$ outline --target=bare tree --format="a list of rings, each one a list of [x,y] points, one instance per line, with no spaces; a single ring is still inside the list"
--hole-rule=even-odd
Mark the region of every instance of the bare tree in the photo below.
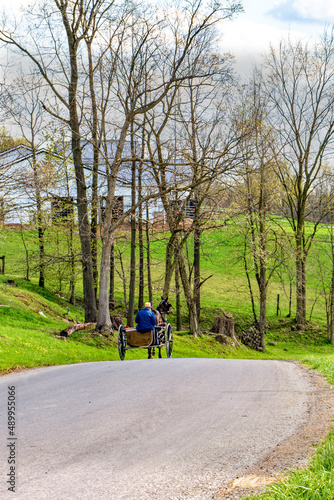
[[[96,223],[96,169],[99,144],[104,156],[108,189],[108,197],[103,228],[100,278],[98,329],[111,329],[108,291],[110,254],[113,232],[116,227],[112,220],[112,212],[116,183],[123,159],[123,151],[131,123],[146,112],[155,108],[175,87],[176,83],[190,79],[192,68],[188,62],[187,55],[198,48],[222,18],[229,18],[240,10],[240,4],[235,1],[223,8],[216,2],[211,7],[199,0],[167,10],[156,10],[154,16],[146,15],[143,9],[126,3],[116,7],[113,1],[101,0],[46,0],[35,10],[27,11],[20,25],[14,24],[0,29],[0,41],[29,59],[53,95],[43,102],[44,108],[54,117],[67,124],[71,133],[71,147],[76,176],[79,230],[81,243],[85,312],[86,322],[93,322],[96,317],[96,309],[90,223],[88,213],[87,187],[82,154],[82,140],[88,135],[94,148],[93,205],[93,235]],[[116,131],[117,147],[111,161],[108,144],[113,126]],[[90,98],[87,100],[87,80]],[[104,78],[98,83],[97,74]]]
[[[238,204],[241,211],[241,219],[240,223],[243,228],[243,235],[245,243],[243,256],[251,299],[255,324],[259,328],[261,343],[260,347],[265,351],[265,331],[266,323],[267,291],[270,280],[279,265],[277,249],[277,236],[275,232],[275,227],[271,221],[271,214],[275,206],[273,201],[278,196],[277,183],[275,184],[275,175],[273,167],[273,161],[271,144],[272,138],[270,130],[263,122],[263,117],[261,108],[256,101],[255,95],[250,117],[248,114],[244,125],[247,129],[243,140],[244,145],[245,159],[240,171],[242,181],[238,189]],[[252,270],[255,275],[258,290],[260,310],[258,318],[256,311],[254,297],[250,277],[250,271],[247,260],[250,252],[252,263]],[[248,101],[252,101],[252,96],[248,96]]]
[[[25,15],[20,24],[14,22],[12,26],[6,26],[0,30],[0,40],[5,44],[29,59],[37,70],[52,93],[52,97],[43,102],[45,108],[50,114],[68,125],[71,132],[71,146],[76,175],[78,214],[82,256],[83,282],[85,311],[85,318],[86,322],[96,321],[96,308],[92,262],[91,241],[91,233],[88,214],[87,189],[82,158],[82,149],[81,115],[83,103],[80,95],[81,75],[81,49],[86,37],[97,36],[100,26],[104,21],[106,15],[112,7],[114,3],[104,0],[95,0],[91,2],[86,2],[82,0],[47,0],[38,6],[36,10],[26,11]],[[39,43],[42,37],[44,43]],[[63,43],[64,38],[68,44]]]
[[[45,244],[44,240],[45,226],[45,218],[43,212],[43,199],[48,193],[53,182],[55,173],[53,168],[48,162],[46,158],[38,159],[38,151],[45,140],[46,113],[41,104],[46,97],[46,90],[42,87],[40,77],[21,76],[15,79],[11,84],[2,86],[1,103],[6,119],[13,124],[20,128],[22,136],[26,144],[30,146],[32,155],[29,162],[30,168],[21,174],[16,180],[18,187],[30,198],[35,214],[35,221],[38,235],[39,257],[39,286],[44,287],[45,283]]]
[[[200,253],[201,247],[201,235],[210,213],[208,209],[208,199],[211,186],[215,179],[221,176],[231,165],[227,166],[224,160],[224,155],[227,151],[226,146],[228,142],[229,131],[226,127],[226,117],[230,115],[229,101],[231,89],[234,84],[230,66],[230,59],[228,55],[223,56],[201,49],[201,58],[197,57],[193,61],[194,66],[199,69],[193,73],[198,73],[201,66],[207,67],[207,75],[199,79],[195,77],[188,80],[180,89],[181,101],[178,105],[178,120],[182,125],[181,131],[182,142],[179,148],[183,153],[193,174],[193,179],[195,183],[207,172],[208,166],[217,173],[205,182],[195,187],[192,193],[193,227],[194,238],[192,274],[193,274],[193,300],[196,304],[197,316],[198,323],[200,319],[200,289],[202,285],[201,278]],[[204,202],[206,206],[206,213],[200,210]],[[226,134],[224,143],[221,137]],[[222,148],[226,150],[222,155]],[[209,43],[206,49],[210,48]]]
[[[134,326],[134,309],[135,301],[136,279],[136,241],[137,231],[136,212],[134,211],[131,215],[131,241],[130,264],[129,296],[127,315],[127,324],[132,327]],[[131,170],[131,181],[132,203],[133,209],[136,205],[137,199],[137,161],[133,158]],[[130,134],[131,138],[131,156],[135,158],[137,154],[135,146],[135,136],[134,125],[132,122]]]
[[[276,171],[285,191],[283,207],[294,234],[296,262],[296,298],[297,302],[296,315],[297,326],[302,327],[306,321],[306,260],[317,230],[326,210],[319,214],[310,234],[306,234],[305,222],[314,212],[314,208],[309,202],[310,196],[320,180],[320,173],[332,144],[334,128],[334,83],[333,54],[334,44],[333,31],[327,31],[319,43],[311,46],[300,42],[294,43],[289,39],[281,43],[278,49],[272,48],[265,61],[266,82],[265,87],[265,97],[269,106],[267,118],[276,134],[276,144],[277,152]]]
[[[112,222],[111,217],[117,178],[122,161],[122,155],[126,138],[129,132],[130,124],[143,114],[153,110],[171,95],[175,95],[175,89],[181,82],[189,79],[194,69],[193,64],[189,64],[189,54],[194,51],[199,54],[198,48],[203,45],[203,41],[210,33],[213,27],[222,17],[222,13],[217,3],[211,8],[204,9],[202,0],[198,0],[192,4],[186,4],[177,14],[168,12],[163,19],[159,19],[153,23],[144,19],[136,22],[135,29],[131,34],[131,44],[123,43],[117,57],[117,95],[122,106],[123,118],[116,153],[108,175],[108,200],[103,230],[103,240],[101,264],[99,306],[98,329],[111,329],[108,296],[108,288],[110,253],[112,234]],[[235,12],[239,10],[240,6],[235,4],[223,12],[223,17],[230,17]],[[143,97],[148,93],[148,98]]]
[[[208,203],[210,188],[216,180],[234,166],[236,145],[239,137],[228,129],[228,106],[222,106],[222,95],[225,88],[221,81],[215,79],[222,73],[227,77],[228,71],[223,61],[218,61],[202,46],[201,52],[203,59],[191,60],[198,78],[190,78],[165,99],[162,107],[148,114],[147,123],[150,128],[148,135],[148,148],[152,171],[159,190],[166,215],[170,236],[166,249],[166,268],[164,286],[164,296],[168,295],[172,277],[176,265],[181,280],[189,315],[190,330],[196,337],[199,333],[200,288],[208,278],[201,281],[199,261],[200,235],[203,228],[208,226]],[[194,259],[189,259],[185,250],[188,237],[194,233],[195,238]],[[177,139],[172,145],[169,138],[176,122],[177,124]],[[185,225],[184,222],[191,205],[194,210]],[[173,195],[168,194],[167,186],[173,186]]]

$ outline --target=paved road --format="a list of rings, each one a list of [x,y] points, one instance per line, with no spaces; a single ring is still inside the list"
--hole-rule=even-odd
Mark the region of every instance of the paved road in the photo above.
[[[294,434],[307,417],[309,395],[312,390],[310,379],[296,363],[271,361],[192,359],[147,360],[91,363],[39,369],[0,377],[0,499],[133,500],[210,499],[215,491],[272,451],[278,443]],[[7,386],[15,386],[17,408],[16,441],[8,439],[7,418]],[[15,454],[16,492],[7,491],[7,475],[11,469],[8,459],[11,449]]]

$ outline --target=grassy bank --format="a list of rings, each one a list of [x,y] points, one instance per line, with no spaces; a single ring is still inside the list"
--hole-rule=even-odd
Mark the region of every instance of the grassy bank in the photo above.
[[[72,306],[62,297],[23,279],[15,279],[15,286],[6,284],[7,276],[0,278],[0,371],[5,372],[20,367],[34,367],[90,361],[119,360],[116,335],[107,334],[103,335],[93,331],[77,331],[65,340],[59,337],[59,332],[74,321],[83,321],[83,310],[81,306]],[[197,357],[257,359],[286,359],[305,360],[312,352],[314,363],[334,353],[334,347],[326,341],[326,337],[320,327],[310,328],[303,332],[293,331],[293,322],[283,319],[272,321],[268,327],[266,352],[262,353],[251,350],[243,346],[236,348],[220,344],[209,334],[210,320],[214,314],[220,314],[222,310],[207,308],[207,329],[202,336],[196,339],[189,335],[187,331],[174,333],[173,357]],[[138,359],[146,357],[148,351],[136,349],[127,352],[126,359]],[[246,327],[245,319],[237,318],[236,330]],[[171,324],[175,324],[175,317],[169,317]]]

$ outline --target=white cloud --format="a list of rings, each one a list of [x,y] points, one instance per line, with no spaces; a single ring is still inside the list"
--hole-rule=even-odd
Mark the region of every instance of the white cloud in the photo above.
[[[272,16],[284,21],[307,22],[318,22],[322,23],[326,22],[330,22],[334,20],[334,2],[327,0],[279,0],[269,12]]]
[[[326,0],[316,0],[318,1],[310,0],[295,0],[294,5],[297,12],[300,12],[303,18],[310,18],[322,20],[323,19],[327,19],[334,16],[334,3],[330,1]]]
[[[222,29],[223,35],[220,42],[220,47],[223,52],[231,52],[235,57],[237,66],[237,70],[243,73],[248,71],[254,63],[259,62],[261,55],[269,50],[270,44],[274,46],[278,44],[283,38],[289,37],[293,39],[306,39],[305,32],[291,31],[287,29],[281,29],[265,24],[242,19],[237,19],[230,23],[225,23]]]

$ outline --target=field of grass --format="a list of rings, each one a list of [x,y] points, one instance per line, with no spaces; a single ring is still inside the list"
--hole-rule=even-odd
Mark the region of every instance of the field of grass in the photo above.
[[[253,500],[312,500],[333,500],[334,496],[334,432],[331,432],[325,443],[319,447],[316,454],[307,468],[293,472],[290,474],[288,479],[282,483],[277,483],[270,488],[267,492],[261,495],[255,495],[244,497],[244,499]]]
[[[211,276],[202,286],[202,326],[204,331],[211,327],[209,323],[212,317],[223,310],[229,310],[233,315],[241,317],[246,321],[251,318],[252,313],[250,297],[240,250],[243,246],[242,237],[232,224],[203,232],[202,237],[201,271],[202,279]],[[27,272],[26,255],[27,249],[29,264],[29,277],[33,283],[38,283],[38,258],[37,235],[35,230],[11,231],[3,229],[0,235],[0,255],[6,255],[6,274],[15,277],[25,277]],[[327,274],[326,249],[329,243],[329,232],[326,225],[319,230],[308,260],[307,279],[307,318],[325,328],[326,322],[325,308],[319,270],[319,265],[326,280]],[[65,297],[69,297],[69,271],[62,257],[66,255],[68,243],[68,234],[56,228],[47,231],[45,236],[46,262],[45,278],[47,289],[54,291],[58,291]],[[163,284],[165,248],[168,234],[152,234],[151,253],[154,293],[154,305],[159,301]],[[276,319],[277,294],[280,294],[280,315],[283,319],[288,313],[288,282],[283,286],[277,274],[274,274],[268,288],[267,313],[269,322]],[[122,256],[124,267],[128,266],[130,253],[128,232],[124,231],[117,234],[117,247]],[[116,300],[121,310],[124,303],[123,292],[123,284],[120,277],[116,271],[115,278]],[[81,266],[78,258],[76,272],[76,294],[78,301],[82,300],[82,289]],[[288,221],[280,219],[278,225],[291,235]],[[74,246],[78,256],[80,247],[77,233],[75,236]],[[253,276],[251,281],[255,295],[257,297],[257,287]],[[170,294],[171,303],[175,305],[175,298],[173,290]],[[116,257],[116,266],[120,272],[120,260]],[[190,237],[189,242],[189,254],[192,250]],[[293,304],[295,298],[293,293]]]

